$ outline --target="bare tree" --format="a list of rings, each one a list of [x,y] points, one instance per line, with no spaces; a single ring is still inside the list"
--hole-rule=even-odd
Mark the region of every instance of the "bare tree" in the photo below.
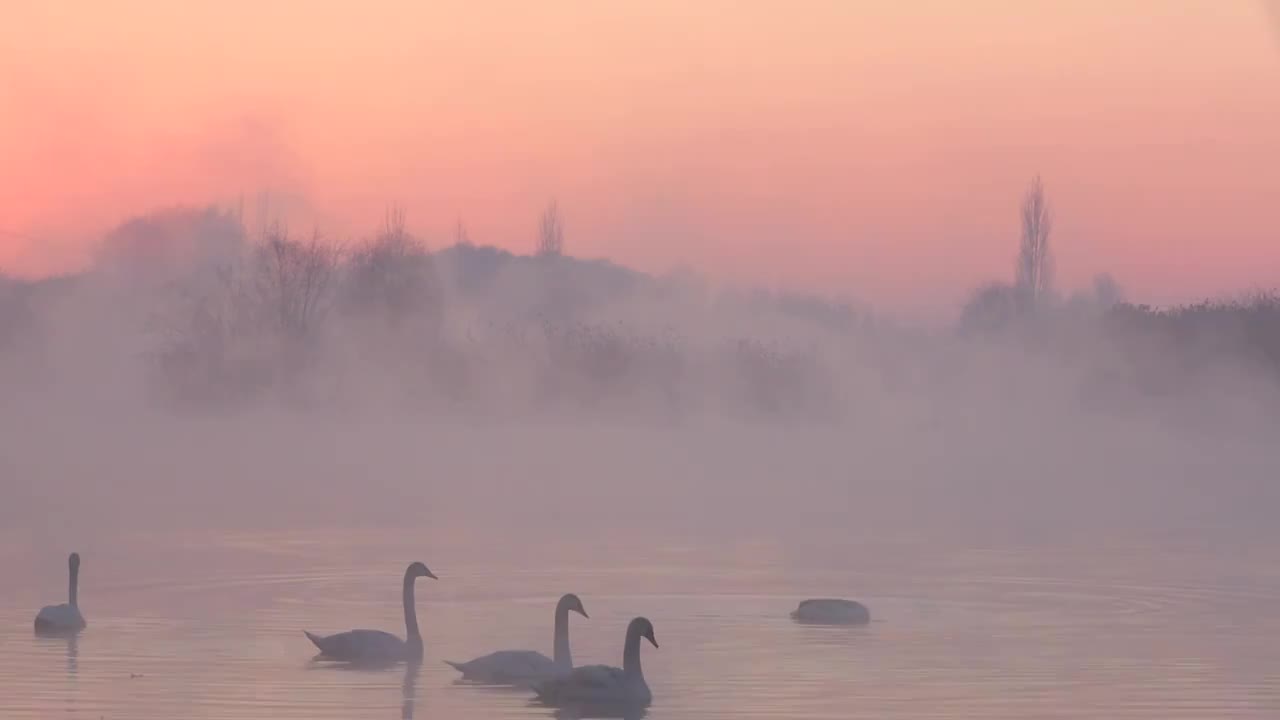
[[[338,267],[339,249],[321,241],[318,233],[308,242],[293,240],[281,226],[275,226],[268,231],[263,243],[256,249],[253,268],[257,298],[263,310],[277,326],[277,330],[296,338],[305,337],[313,331],[330,298],[332,286]]]
[[[564,242],[563,235],[563,221],[558,210],[558,204],[553,200],[544,211],[540,219],[537,249],[537,255],[541,257],[558,257],[562,255]]]
[[[1038,174],[1032,181],[1023,198],[1020,210],[1021,232],[1015,279],[1015,286],[1020,300],[1027,306],[1035,306],[1042,302],[1052,289],[1054,263],[1050,243],[1050,236],[1052,228],[1052,215],[1041,179]]]
[[[465,247],[473,246],[468,232],[460,217],[455,227],[454,238],[455,245]]]
[[[384,226],[374,238],[357,247],[350,257],[347,269],[343,298],[348,309],[364,312],[375,311],[386,315],[389,320],[397,322],[416,312],[433,309],[438,299],[433,260],[425,244],[409,233],[406,227],[404,210],[397,208],[387,211]]]

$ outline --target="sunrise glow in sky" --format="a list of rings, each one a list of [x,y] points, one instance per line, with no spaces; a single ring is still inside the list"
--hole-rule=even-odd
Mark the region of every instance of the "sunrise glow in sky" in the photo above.
[[[1158,303],[1280,284],[1280,14],[1268,15],[1267,0],[929,0],[424,2],[68,1],[14,3],[0,28],[0,269],[34,275],[77,267],[95,235],[128,215],[175,203],[230,203],[269,191],[275,211],[339,238],[367,233],[391,203],[405,207],[411,227],[439,246],[460,217],[474,241],[531,250],[538,211],[554,196],[567,216],[567,250],[660,271],[687,264],[722,278],[846,293],[884,306],[919,309],[953,303],[977,282],[1011,274],[1018,196],[1032,175],[1042,173],[1057,215],[1055,236],[1061,285],[1079,285],[1108,270],[1135,296]]]

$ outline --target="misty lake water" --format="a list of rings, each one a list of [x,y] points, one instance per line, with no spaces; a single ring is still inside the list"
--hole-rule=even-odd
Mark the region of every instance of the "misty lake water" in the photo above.
[[[1275,718],[1280,708],[1280,560],[1265,547],[1211,548],[1194,541],[1064,543],[1052,547],[988,548],[901,539],[842,543],[827,537],[804,544],[744,539],[735,542],[628,536],[590,542],[537,541],[475,527],[449,530],[129,531],[109,547],[85,547],[80,600],[90,627],[75,641],[36,638],[30,624],[38,606],[65,598],[65,554],[8,536],[0,553],[7,581],[0,589],[0,716],[9,720],[56,717],[143,720],[154,718],[552,718],[525,693],[459,685],[444,659],[465,660],[499,648],[550,650],[551,608],[561,592],[579,592],[592,619],[570,621],[576,663],[619,663],[624,624],[635,614],[652,618],[661,648],[643,650],[645,672],[656,697],[647,718]],[[315,664],[302,629],[325,632],[372,626],[403,634],[398,585],[406,563],[423,559],[441,579],[417,584],[427,655],[420,669],[350,670]],[[861,599],[872,608],[874,623],[862,628],[802,627],[787,616],[800,598],[837,594]]]

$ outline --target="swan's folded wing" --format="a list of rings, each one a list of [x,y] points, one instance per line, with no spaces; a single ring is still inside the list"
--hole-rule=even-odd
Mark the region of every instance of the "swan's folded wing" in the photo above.
[[[555,667],[554,661],[539,652],[526,650],[497,651],[491,655],[493,666],[512,673],[529,674],[538,674],[548,672]]]
[[[59,605],[51,605],[42,607],[37,616],[37,620],[53,623],[57,623],[63,620],[66,616],[69,609],[69,605],[65,604]]]
[[[403,649],[404,642],[399,638],[383,631],[362,629],[358,629],[321,638],[312,638],[324,655],[339,659],[349,659],[392,654]]]
[[[551,659],[540,653],[528,650],[505,650],[491,653],[462,664],[449,663],[464,673],[464,677],[469,677],[499,682],[506,682],[543,677],[554,674],[555,664]]]
[[[39,612],[36,618],[36,627],[60,628],[64,629],[82,627],[84,623],[79,610],[69,604],[64,604],[45,606]]]
[[[864,605],[855,601],[835,598],[815,598],[802,601],[797,608],[791,615],[793,619],[805,622],[848,624],[858,624],[870,622],[870,613]]]
[[[585,689],[604,689],[620,685],[623,677],[623,671],[619,668],[602,665],[576,667],[566,678],[567,682],[575,686]]]

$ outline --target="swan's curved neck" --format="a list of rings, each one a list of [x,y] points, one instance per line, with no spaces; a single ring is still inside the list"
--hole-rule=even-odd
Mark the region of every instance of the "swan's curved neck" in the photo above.
[[[572,660],[570,648],[568,629],[568,603],[562,600],[556,607],[554,622],[554,661],[557,666],[572,668]]]
[[[74,608],[78,608],[78,565],[73,563],[69,567],[69,605]]]
[[[422,641],[416,614],[414,586],[415,578],[406,572],[403,585],[403,601],[406,629],[406,641],[412,645],[421,648]]]
[[[629,676],[642,676],[640,653],[640,647],[642,638],[640,628],[629,625],[625,641],[623,659],[623,669],[625,674]]]

